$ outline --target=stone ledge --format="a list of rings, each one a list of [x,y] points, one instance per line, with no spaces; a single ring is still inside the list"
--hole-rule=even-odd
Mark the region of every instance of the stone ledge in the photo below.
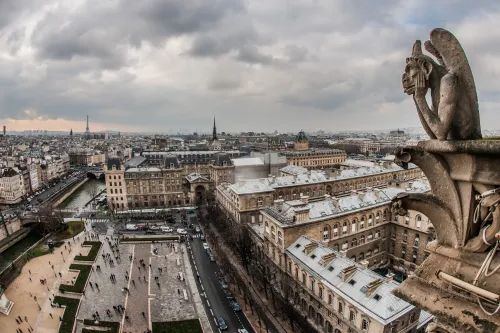
[[[428,152],[435,153],[454,153],[477,154],[487,154],[500,155],[500,141],[476,140],[450,140],[446,141],[434,140],[427,140],[418,142],[417,147],[422,149]]]

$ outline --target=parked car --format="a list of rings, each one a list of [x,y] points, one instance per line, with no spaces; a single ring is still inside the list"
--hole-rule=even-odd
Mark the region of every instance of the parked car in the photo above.
[[[201,234],[200,236],[200,240],[203,241],[205,241],[205,237],[204,234]]]
[[[231,302],[230,300],[230,305],[233,310],[233,311],[237,312],[241,311],[241,308],[237,301],[233,300]]]
[[[187,233],[187,231],[186,230],[182,228],[178,228],[177,230],[177,234],[178,233],[182,235],[186,235]]]
[[[223,318],[224,317],[219,316],[218,318],[217,316],[217,326],[222,330],[226,330],[228,328]]]
[[[162,232],[165,233],[172,233],[173,231],[173,229],[169,227],[162,226],[161,229]]]
[[[200,227],[196,227],[195,230],[196,233],[200,233],[201,231]]]
[[[211,256],[210,254],[209,259],[211,262],[215,262],[216,261],[214,256],[212,254]]]
[[[208,243],[203,243],[202,245],[205,251],[208,250],[209,250],[209,246]]]
[[[156,233],[156,231],[152,230],[146,230],[145,233],[146,235],[151,234],[155,235]]]
[[[160,227],[158,226],[151,226],[150,229],[153,230],[160,230]]]
[[[236,332],[241,333],[249,333],[248,330],[245,329],[245,328],[241,328]]]

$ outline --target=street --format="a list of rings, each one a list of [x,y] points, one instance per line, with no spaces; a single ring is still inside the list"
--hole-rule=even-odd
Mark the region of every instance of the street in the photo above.
[[[201,295],[205,293],[204,304],[208,316],[212,318],[212,326],[215,332],[220,332],[215,322],[215,317],[222,316],[228,328],[225,332],[236,333],[239,328],[244,328],[249,332],[254,332],[243,312],[235,312],[231,307],[219,279],[222,273],[215,262],[211,262],[203,247],[203,242],[199,238],[195,238],[190,242],[192,253],[191,260],[193,260],[193,266],[195,270],[194,274],[198,273],[201,280],[196,282]],[[190,217],[190,223],[197,225],[196,216]],[[239,305],[244,308],[244,303]]]

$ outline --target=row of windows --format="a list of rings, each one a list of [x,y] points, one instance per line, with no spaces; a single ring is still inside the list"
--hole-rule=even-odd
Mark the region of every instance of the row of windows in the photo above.
[[[362,216],[359,221],[355,217],[351,222],[347,220],[342,223],[342,228],[343,229],[339,230],[339,224],[335,223],[332,227],[329,225],[325,225],[323,228],[323,240],[325,241],[338,236],[340,231],[344,235],[356,232],[358,229],[361,230],[365,228],[365,226],[370,227],[377,224],[381,222],[387,222],[388,210],[385,208],[383,216],[379,210],[375,215],[369,213],[368,218]]]

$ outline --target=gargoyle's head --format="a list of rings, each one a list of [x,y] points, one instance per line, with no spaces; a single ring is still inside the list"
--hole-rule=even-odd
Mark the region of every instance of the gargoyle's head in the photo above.
[[[417,40],[414,45],[413,48],[412,56],[406,59],[405,71],[402,78],[402,82],[405,93],[409,95],[413,95],[417,87],[429,88],[429,77],[433,69],[433,62],[431,58],[427,56],[422,54],[421,41]]]

